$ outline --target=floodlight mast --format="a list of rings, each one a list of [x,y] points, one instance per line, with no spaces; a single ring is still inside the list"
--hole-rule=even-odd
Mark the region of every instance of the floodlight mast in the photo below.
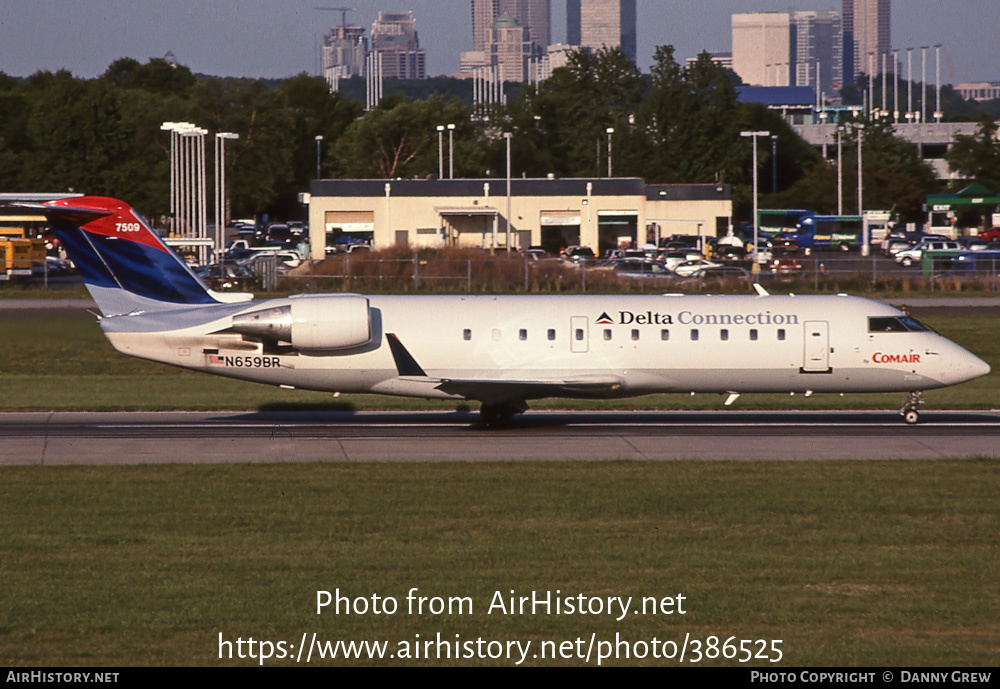
[[[769,137],[772,133],[768,131],[741,131],[740,136],[746,138],[751,138],[753,154],[752,158],[753,171],[752,169],[753,191],[753,224],[754,230],[753,255],[754,271],[759,270],[759,256],[758,237],[759,233],[758,200],[757,137]]]

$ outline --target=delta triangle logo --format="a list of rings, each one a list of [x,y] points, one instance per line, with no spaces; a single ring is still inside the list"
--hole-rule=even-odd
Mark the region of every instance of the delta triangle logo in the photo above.
[[[613,320],[611,318],[606,312],[602,312],[602,314],[596,319],[596,324],[613,324]]]

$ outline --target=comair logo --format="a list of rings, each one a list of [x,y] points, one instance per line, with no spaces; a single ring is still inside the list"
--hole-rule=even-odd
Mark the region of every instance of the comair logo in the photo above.
[[[872,360],[875,363],[920,363],[920,355],[912,352],[912,349],[910,353],[904,354],[888,354],[877,352],[873,355]]]
[[[660,325],[673,323],[672,315],[656,313],[649,311],[642,313],[636,313],[629,311],[619,311],[619,319],[616,324],[627,325],[631,324],[642,325],[654,324]],[[596,324],[615,324],[615,322],[606,312],[602,312],[600,316],[596,319]]]

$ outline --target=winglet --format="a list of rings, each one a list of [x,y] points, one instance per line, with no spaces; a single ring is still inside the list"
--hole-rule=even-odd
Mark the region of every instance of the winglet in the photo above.
[[[753,286],[758,295],[763,297],[766,296],[770,296],[769,292],[759,283],[755,282]]]
[[[427,377],[424,371],[400,341],[396,335],[392,333],[387,333],[387,340],[396,365],[397,370],[400,376],[410,376]]]

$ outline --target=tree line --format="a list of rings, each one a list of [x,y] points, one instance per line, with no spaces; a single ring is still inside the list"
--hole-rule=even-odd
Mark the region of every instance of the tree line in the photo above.
[[[793,132],[780,115],[761,106],[738,102],[733,76],[703,55],[686,67],[677,62],[671,46],[657,48],[653,67],[644,75],[618,50],[572,53],[569,64],[538,85],[523,85],[506,106],[478,111],[455,93],[412,99],[399,92],[386,96],[377,108],[365,113],[362,102],[330,91],[324,80],[304,74],[276,81],[195,76],[188,68],[152,58],[145,65],[127,57],[116,61],[97,79],[78,79],[67,71],[37,73],[22,80],[0,73],[0,191],[74,191],[125,198],[148,216],[165,216],[169,203],[170,134],[160,130],[164,121],[189,121],[211,132],[233,131],[241,138],[227,145],[227,177],[233,217],[267,213],[279,217],[302,217],[297,198],[316,174],[316,136],[320,136],[322,176],[337,178],[423,178],[438,174],[438,125],[453,123],[455,177],[504,177],[506,173],[506,132],[511,132],[512,172],[515,176],[593,177],[607,175],[608,129],[611,135],[613,176],[638,176],[651,183],[713,183],[733,185],[738,217],[749,215],[752,169],[750,140],[739,136],[742,130],[766,130],[778,136],[776,159],[772,161],[770,145],[761,145],[758,161],[764,206],[803,207],[822,212],[836,211],[836,169]],[[870,123],[864,130],[864,201],[867,208],[894,208],[905,217],[918,216],[924,193],[941,190],[930,168],[919,157],[916,148],[893,136],[889,126]],[[995,138],[986,131],[961,144],[959,166],[968,177],[999,181]],[[856,182],[845,179],[845,208],[856,207]],[[849,139],[845,144],[844,170],[857,169]],[[771,189],[772,163],[777,173],[777,188]]]

